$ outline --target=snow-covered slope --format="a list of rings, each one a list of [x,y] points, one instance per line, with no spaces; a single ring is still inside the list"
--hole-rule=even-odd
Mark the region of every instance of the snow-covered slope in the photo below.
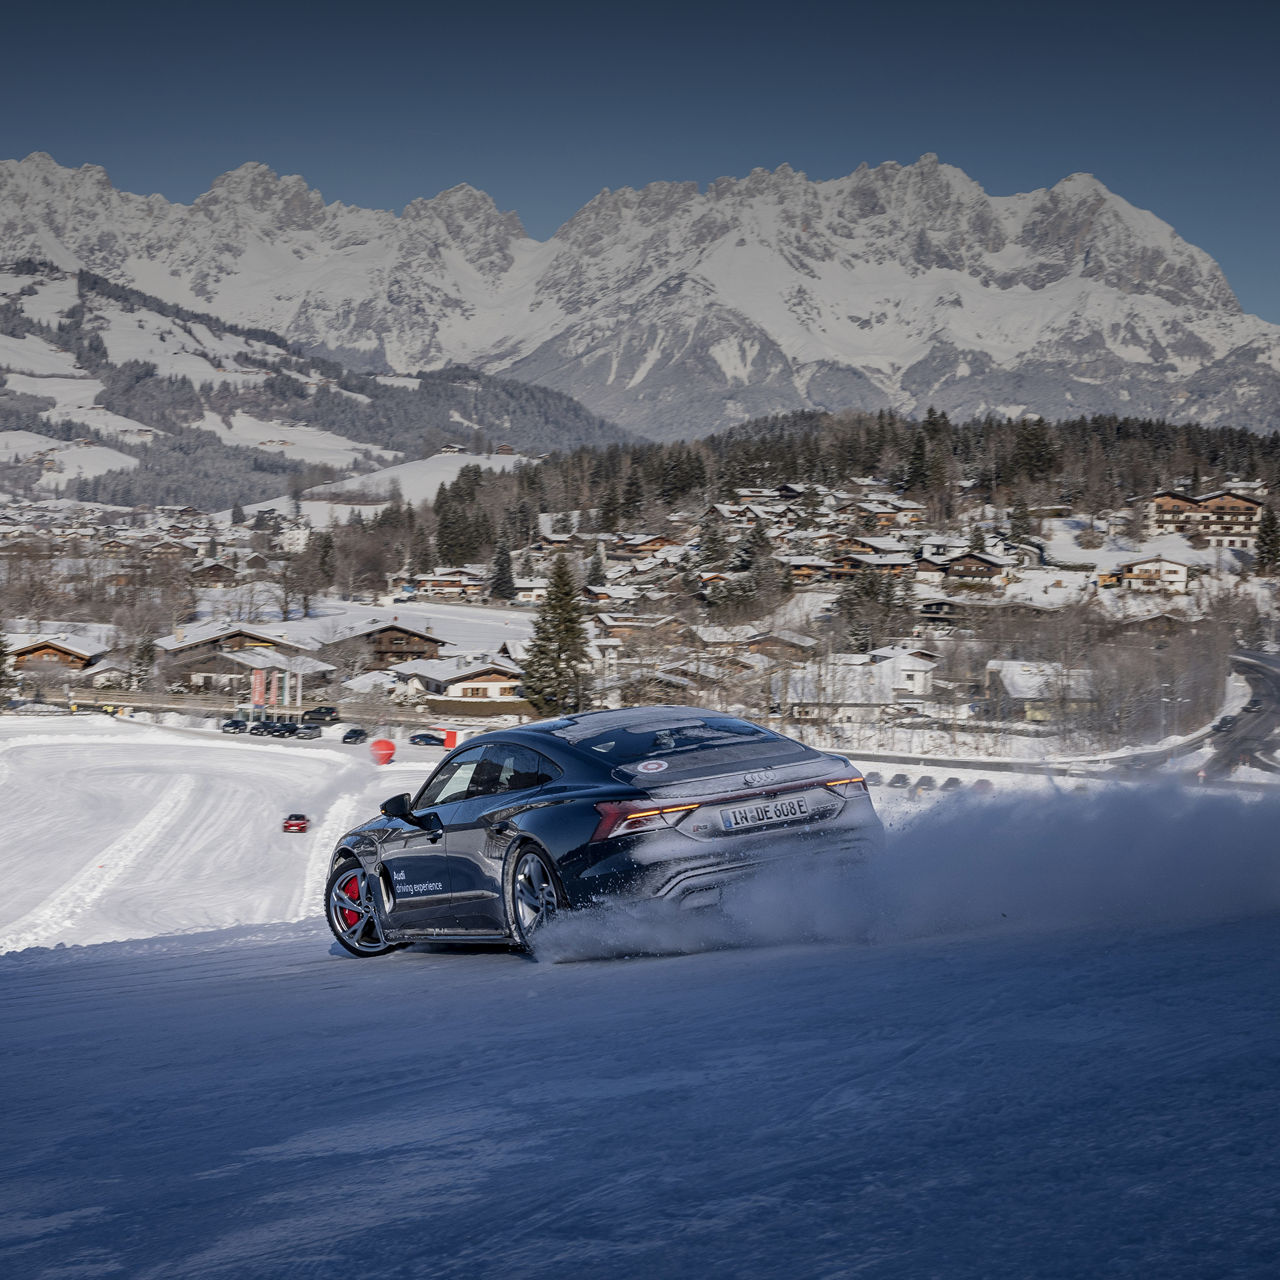
[[[665,928],[623,912],[556,923],[531,962],[503,951],[417,947],[365,962],[341,955],[315,916],[326,835],[281,836],[279,815],[306,806],[332,831],[411,776],[303,745],[200,742],[198,735],[79,721],[4,731],[0,767],[16,801],[2,843],[6,924],[20,913],[26,949],[0,956],[0,1056],[8,1097],[0,1170],[0,1256],[16,1276],[247,1277],[696,1277],[865,1276],[877,1279],[1272,1276],[1280,1247],[1275,954],[1280,941],[1272,804],[1206,794],[1007,798],[969,810],[942,800],[856,880],[791,879],[739,904],[737,944],[712,951],[696,920]]]
[[[156,298],[92,273],[69,274],[56,266],[25,260],[0,270],[0,432],[51,437],[33,444],[38,449],[59,447],[59,469],[49,469],[40,481],[46,488],[64,485],[74,477],[137,466],[136,447],[149,446],[136,477],[123,487],[114,476],[100,486],[76,485],[77,497],[122,502],[253,502],[272,492],[269,474],[285,489],[284,474],[324,465],[330,476],[365,472],[407,458],[411,464],[401,483],[406,493],[422,467],[413,465],[445,446],[476,448],[513,461],[485,465],[513,466],[522,456],[585,443],[612,443],[628,435],[561,393],[461,367],[401,378],[353,374],[333,362],[306,355],[262,327],[245,327]],[[195,446],[203,455],[200,468],[217,479],[216,494],[202,480],[184,480],[186,454]],[[97,450],[71,458],[65,442],[77,435]],[[245,450],[280,454],[287,462],[266,464]],[[190,427],[205,433],[194,441],[165,439]]]
[[[249,163],[221,177],[189,207],[117,191],[100,168],[65,169],[40,153],[0,165],[0,260],[32,255],[94,270],[173,301],[279,331],[293,340],[370,367],[405,373],[461,362],[564,390],[622,425],[663,437],[696,434],[757,414],[805,406],[921,409],[929,403],[955,414],[1028,411],[1053,416],[1105,410],[1265,426],[1280,425],[1280,328],[1243,314],[1216,264],[1154,215],[1135,208],[1087,175],[1072,175],[1047,190],[997,198],[931,154],[908,166],[889,163],[818,183],[786,167],[710,184],[668,183],[601,193],[546,242],[534,241],[483,193],[464,186],[410,204],[400,215],[327,203],[301,180]]]

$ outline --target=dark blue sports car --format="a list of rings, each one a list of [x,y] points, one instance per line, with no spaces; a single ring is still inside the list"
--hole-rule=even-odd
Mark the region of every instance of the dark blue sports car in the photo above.
[[[383,803],[380,815],[347,833],[336,846],[325,892],[325,915],[339,943],[356,956],[378,955],[415,940],[500,943],[521,947],[554,912],[632,895],[670,899],[686,906],[712,906],[725,884],[782,859],[860,858],[881,848],[883,832],[860,771],[842,756],[819,751],[752,722],[694,707],[656,706],[593,712],[484,733],[449,753],[415,795],[401,794]]]

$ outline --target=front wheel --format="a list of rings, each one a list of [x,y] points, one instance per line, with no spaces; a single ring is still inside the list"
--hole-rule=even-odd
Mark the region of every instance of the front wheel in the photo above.
[[[386,941],[371,898],[368,878],[360,862],[354,858],[348,858],[338,864],[329,877],[325,891],[325,914],[330,927],[339,944],[351,954],[361,957],[380,955],[396,949],[397,944]]]
[[[517,849],[509,858],[504,878],[506,911],[513,939],[522,949],[529,946],[532,935],[557,913],[562,903],[554,872],[546,856],[533,846],[527,845]]]

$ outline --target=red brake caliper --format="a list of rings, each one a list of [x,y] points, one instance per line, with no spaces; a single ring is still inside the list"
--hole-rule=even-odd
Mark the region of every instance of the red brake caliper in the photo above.
[[[342,888],[342,892],[353,901],[359,902],[359,894],[357,877],[351,876]],[[359,913],[351,910],[340,908],[339,912],[348,928],[354,926],[360,918]]]

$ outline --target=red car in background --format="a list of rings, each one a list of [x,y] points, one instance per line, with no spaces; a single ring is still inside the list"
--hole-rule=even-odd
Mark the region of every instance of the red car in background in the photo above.
[[[304,833],[308,832],[309,822],[308,817],[304,814],[297,813],[287,816],[282,825],[283,833]]]

